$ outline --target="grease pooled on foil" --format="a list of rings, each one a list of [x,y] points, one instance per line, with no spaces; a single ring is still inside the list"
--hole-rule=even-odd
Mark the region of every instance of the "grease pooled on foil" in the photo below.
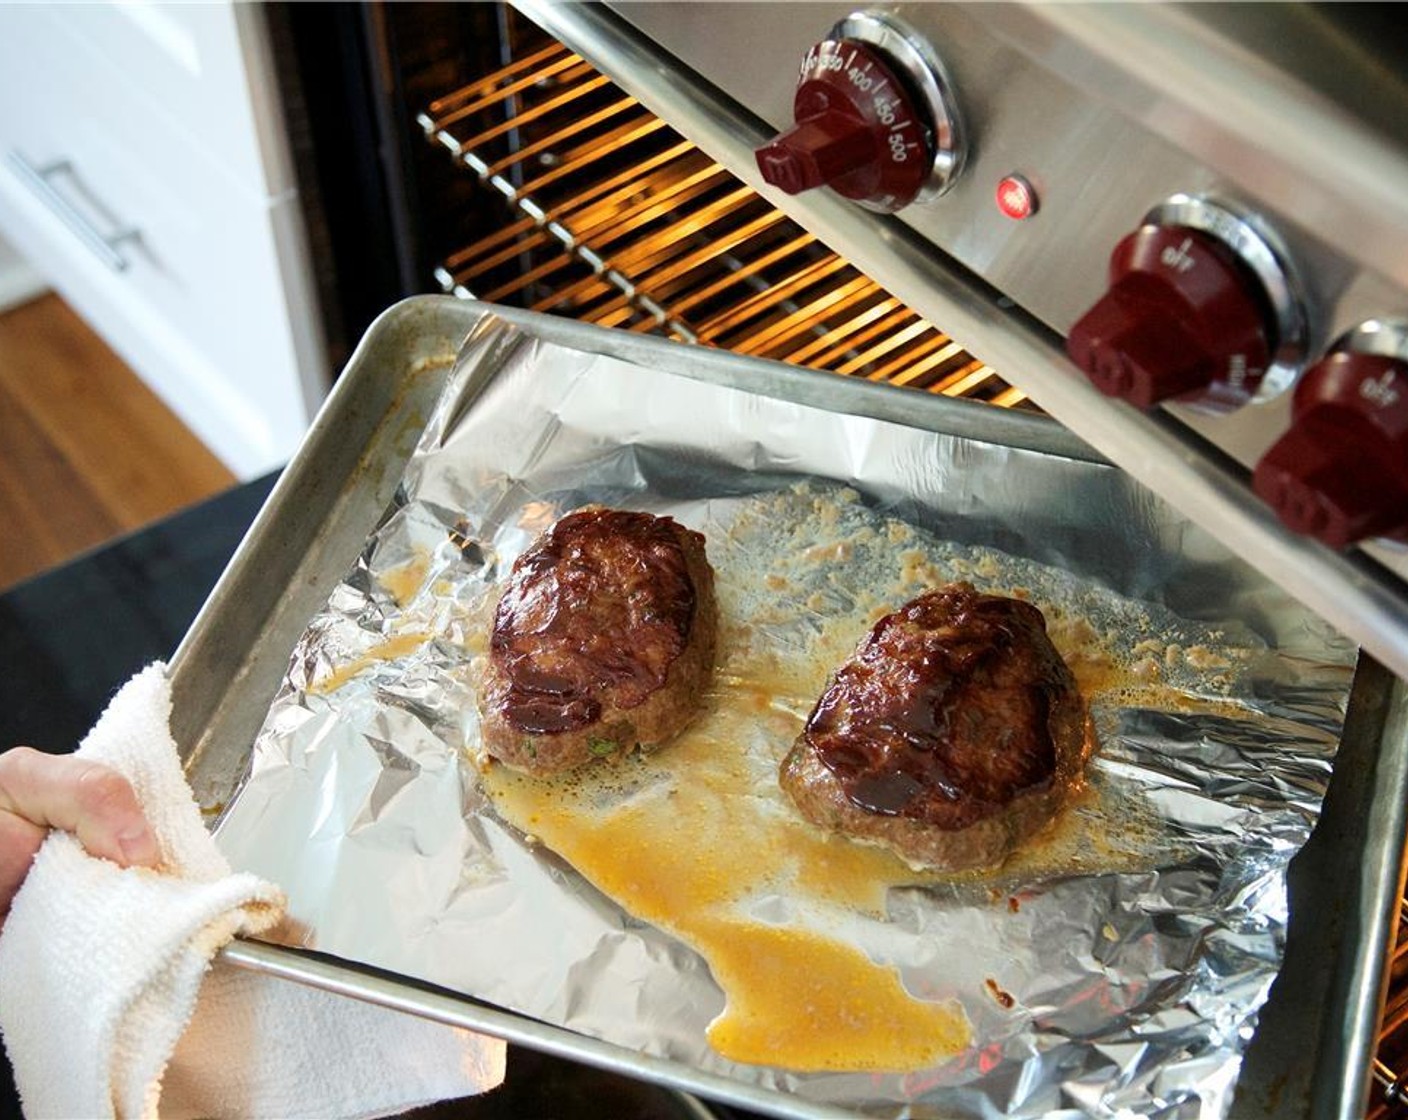
[[[524,339],[496,323],[473,338],[404,478],[399,498],[301,640],[253,754],[251,773],[216,832],[231,860],[283,884],[304,945],[445,986],[624,1047],[778,1092],[779,1111],[791,1114],[1222,1116],[1242,1053],[1279,962],[1286,924],[1285,867],[1315,822],[1343,716],[1354,648],[1112,468],[816,409]],[[994,873],[919,876],[884,853],[812,831],[776,788],[776,768],[830,672],[878,616],[924,588],[954,578],[1035,602],[1091,704],[1101,744],[1084,795],[1049,831]],[[669,514],[706,535],[722,608],[718,671],[701,717],[668,748],[550,781],[520,777],[478,759],[473,691],[496,590],[514,557],[561,513],[592,501]]]
[[[953,554],[900,522],[876,518],[853,491],[801,487],[737,502],[727,521],[708,524],[722,623],[718,671],[701,715],[667,749],[551,779],[526,777],[485,761],[483,779],[498,814],[568,862],[630,913],[674,933],[702,954],[728,1000],[706,1037],[728,1059],[800,1070],[914,1071],[951,1057],[972,1042],[960,1002],[920,997],[905,988],[892,967],[857,948],[883,942],[886,897],[899,888],[993,882],[994,875],[921,875],[885,852],[818,831],[796,813],[777,785],[777,769],[829,675],[879,617],[926,588],[961,578],[981,578],[996,592],[1054,596],[1042,604],[1070,663],[1082,668],[1084,693],[1094,701],[1131,687],[1171,709],[1211,703],[1129,674],[1110,618],[1100,618],[1102,630],[1060,603],[1070,592],[1030,566],[985,553]],[[1138,787],[1098,779],[1080,803],[1024,848],[1013,867],[1042,878],[1090,869],[1131,871],[1153,867],[1162,836],[1156,813],[1141,803]],[[1244,652],[1230,649],[1218,663],[1232,665]],[[1153,624],[1143,615],[1134,623],[1147,634]],[[1109,617],[1121,606],[1101,604]]]

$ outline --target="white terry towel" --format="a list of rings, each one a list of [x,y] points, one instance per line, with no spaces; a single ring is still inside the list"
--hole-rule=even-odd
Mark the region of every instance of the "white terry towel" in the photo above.
[[[501,1041],[216,962],[213,955],[234,936],[268,931],[282,916],[284,899],[276,887],[252,875],[233,872],[208,833],[182,771],[169,728],[171,696],[164,665],[156,662],[125,684],[78,750],[119,770],[132,782],[152,824],[162,853],[161,869],[123,868],[87,854],[72,835],[55,831],[45,841],[0,933],[0,1027],[27,1117],[377,1117],[493,1088],[504,1079],[505,1047]]]

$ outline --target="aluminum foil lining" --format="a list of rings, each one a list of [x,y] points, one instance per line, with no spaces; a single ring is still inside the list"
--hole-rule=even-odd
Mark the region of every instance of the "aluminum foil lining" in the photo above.
[[[216,828],[217,841],[235,865],[278,881],[290,895],[288,942],[424,980],[635,1051],[777,1090],[779,1102],[874,1115],[993,1117],[1101,1116],[1214,1117],[1227,1113],[1243,1051],[1281,959],[1287,918],[1285,867],[1313,828],[1336,749],[1356,652],[1349,642],[1116,469],[818,408],[550,344],[490,318],[471,335],[403,478],[397,499],[302,637],[252,753],[249,774]],[[824,659],[859,637],[879,606],[928,579],[961,578],[1039,603],[1062,641],[1106,658],[1089,696],[1101,741],[1082,827],[1113,842],[1017,862],[988,877],[890,890],[883,913],[831,922],[863,952],[894,967],[909,991],[959,1003],[974,1037],[965,1050],[919,1071],[803,1073],[723,1059],[705,1035],[725,1001],[704,960],[677,937],[624,911],[551,851],[500,818],[481,786],[475,755],[474,658],[482,651],[496,587],[516,555],[560,514],[592,501],[671,515],[707,535],[723,614],[749,634],[747,655]],[[795,733],[806,714],[805,678],[794,696],[773,697],[774,723]],[[798,918],[787,897],[755,897],[750,904],[773,921]],[[776,731],[757,733],[759,752],[786,750]]]

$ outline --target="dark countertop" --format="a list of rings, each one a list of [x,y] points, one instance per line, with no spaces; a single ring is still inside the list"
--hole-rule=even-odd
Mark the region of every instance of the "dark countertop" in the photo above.
[[[270,491],[277,473],[235,488],[19,584],[0,596],[0,720],[0,749],[22,743],[55,753],[73,750],[120,685],[152,660],[170,658]]]

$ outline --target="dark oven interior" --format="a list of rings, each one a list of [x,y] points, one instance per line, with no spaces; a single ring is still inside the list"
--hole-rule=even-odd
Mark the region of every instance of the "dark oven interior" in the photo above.
[[[1036,407],[981,359],[833,253],[591,67],[505,4],[291,5],[269,6],[334,369],[340,366],[375,315],[404,295],[445,292],[778,360],[825,371],[1010,407]],[[1393,1090],[1408,1070],[1408,943],[1401,918],[1374,1076],[1390,1092],[1374,1094],[1367,1116],[1383,1119],[1399,1111]],[[658,1115],[658,1103],[615,1101],[601,1115]]]

